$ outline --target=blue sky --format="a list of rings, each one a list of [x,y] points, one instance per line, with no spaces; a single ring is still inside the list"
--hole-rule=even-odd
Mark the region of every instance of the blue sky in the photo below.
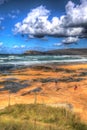
[[[86,18],[84,19],[81,14],[80,15],[80,10],[82,10],[85,5],[86,10],[83,10],[83,13],[87,15],[85,11],[87,11],[87,0],[82,0],[82,2],[79,1],[81,0],[72,0],[72,2],[68,0],[0,0],[0,53],[22,53],[27,50],[38,50],[43,51],[55,49],[75,48],[85,48],[87,47],[86,30]],[[76,21],[76,15],[74,19],[74,12],[71,14],[68,12],[73,10],[78,11],[78,15],[77,16],[81,15],[79,18],[84,22],[79,24],[77,24],[79,20],[79,19]],[[33,15],[37,12],[40,12],[40,14],[36,16]],[[32,19],[34,22],[34,18],[36,20],[35,23],[31,21]],[[62,28],[65,32],[65,35],[64,32],[61,33]],[[19,22],[21,24],[17,26],[16,26]],[[68,20],[66,23],[66,17],[68,17],[67,20]],[[24,28],[25,24],[26,22],[26,28]],[[43,24],[39,26],[40,22],[41,23]],[[37,24],[38,28],[35,28]],[[77,28],[76,29],[76,31],[72,29]],[[26,20],[29,18],[30,20]],[[31,27],[32,25],[32,29],[30,29]],[[27,32],[27,28],[29,28],[28,30]],[[75,5],[72,4],[75,3]],[[64,16],[64,18],[61,17]],[[35,12],[34,14],[32,13]],[[71,23],[69,22],[72,21]],[[71,28],[72,30],[70,31]]]

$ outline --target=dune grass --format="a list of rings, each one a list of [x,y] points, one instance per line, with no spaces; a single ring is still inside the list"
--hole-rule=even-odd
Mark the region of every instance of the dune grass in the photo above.
[[[22,104],[18,104],[20,105],[16,105],[8,107],[0,111],[0,130],[87,130],[87,125],[81,122],[79,118],[74,114],[73,113],[62,108],[55,108],[43,105],[39,105],[39,104],[36,105],[32,104],[28,105]]]

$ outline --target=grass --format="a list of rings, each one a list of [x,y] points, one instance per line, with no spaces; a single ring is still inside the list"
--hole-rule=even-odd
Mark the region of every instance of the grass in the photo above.
[[[61,130],[87,130],[87,125],[81,122],[79,118],[74,114],[73,113],[62,108],[55,108],[43,105],[38,105],[40,104],[34,105],[32,104],[28,105],[18,104],[20,105],[16,105],[8,107],[0,111],[0,130]]]

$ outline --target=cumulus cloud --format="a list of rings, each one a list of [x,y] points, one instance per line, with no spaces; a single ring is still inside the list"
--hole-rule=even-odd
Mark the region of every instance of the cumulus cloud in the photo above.
[[[63,42],[58,43],[54,43],[54,46],[58,46],[67,45],[74,44],[78,43],[79,39],[78,37],[68,37],[63,40],[61,41]]]
[[[68,45],[69,44],[76,43],[80,40],[79,39],[78,37],[67,37],[69,38],[65,38],[62,42],[64,44]]]
[[[39,7],[38,7],[32,10],[31,11],[23,21],[18,23],[15,25],[15,29],[14,31],[15,33],[26,34],[32,37],[36,37],[41,38],[45,36],[63,37],[66,36],[66,37],[69,36],[76,36],[80,35],[83,30],[84,29],[80,27],[78,28],[67,28],[67,29],[63,26],[62,22],[63,16],[59,19],[58,17],[53,17],[51,21],[48,20],[50,13],[51,12],[44,7],[45,6],[41,6]]]
[[[64,40],[72,43],[74,42],[68,41],[72,39],[74,41],[78,37],[80,38],[87,37],[87,26],[86,28],[87,22],[87,0],[82,0],[80,4],[79,5],[75,5],[72,1],[69,1],[66,6],[66,15],[64,15],[60,17],[53,17],[50,21],[49,19],[50,11],[45,8],[44,6],[40,6],[36,8],[31,10],[28,14],[26,18],[24,18],[22,22],[19,22],[15,24],[14,34],[15,32],[15,34],[19,33],[23,35],[28,35],[28,37],[30,37],[35,38],[33,37],[43,38],[44,36],[61,37],[70,37]]]
[[[50,12],[49,10],[45,9],[45,7],[41,6],[39,7],[38,7],[32,10],[31,11],[27,16],[22,22],[23,23],[17,23],[15,26],[15,32],[18,33],[32,35],[38,37],[43,37],[47,32],[48,31],[49,31],[50,26],[50,22],[47,20]]]
[[[78,27],[85,27],[86,26],[87,28],[87,0],[82,0],[81,3],[82,4],[77,5],[71,1],[68,2],[66,6],[66,16],[64,16],[63,21],[65,25],[65,26]]]

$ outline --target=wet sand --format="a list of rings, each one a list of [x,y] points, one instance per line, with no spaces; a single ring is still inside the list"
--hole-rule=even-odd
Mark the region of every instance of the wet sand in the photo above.
[[[80,116],[82,120],[87,121],[87,64],[44,64],[46,65],[42,65],[27,67],[23,67],[15,69],[12,69],[8,71],[5,72],[7,73],[0,72],[0,109],[1,109],[10,104],[12,105],[16,103],[27,103],[25,104],[34,103],[38,103],[45,104],[53,106],[70,106],[69,109],[75,112]]]

